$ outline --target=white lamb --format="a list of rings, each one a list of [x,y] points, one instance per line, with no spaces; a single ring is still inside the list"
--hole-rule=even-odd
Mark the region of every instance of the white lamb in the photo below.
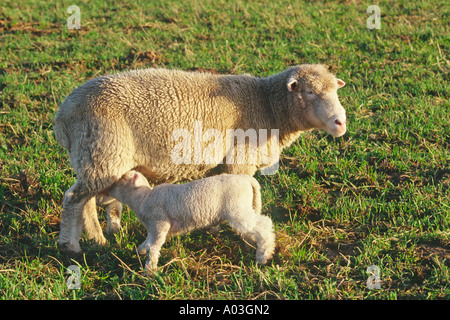
[[[152,189],[144,176],[136,171],[129,171],[108,190],[110,196],[128,205],[134,212],[149,232],[147,238],[138,248],[140,254],[148,254],[147,269],[152,270],[156,268],[161,249],[167,235],[179,235],[188,233],[194,230],[215,226],[225,221],[243,238],[256,242],[257,248],[257,260],[258,264],[264,264],[273,256],[275,245],[275,237],[272,227],[272,222],[269,217],[261,215],[261,200],[259,183],[252,177],[247,175],[222,175],[210,177],[183,184],[163,184]]]

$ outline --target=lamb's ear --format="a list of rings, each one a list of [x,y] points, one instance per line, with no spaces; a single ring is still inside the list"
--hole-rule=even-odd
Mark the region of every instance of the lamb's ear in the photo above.
[[[337,79],[338,88],[341,88],[345,86],[346,84],[343,80],[339,79]]]
[[[287,83],[288,90],[291,92],[293,92],[297,91],[298,87],[299,87],[298,85],[298,81],[294,78],[290,78]]]
[[[137,186],[137,183],[139,178],[139,174],[137,173],[136,172],[133,176],[132,181],[133,186]]]

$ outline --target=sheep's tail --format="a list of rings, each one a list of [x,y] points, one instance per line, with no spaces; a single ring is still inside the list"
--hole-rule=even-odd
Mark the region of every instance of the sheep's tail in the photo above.
[[[72,110],[77,108],[76,98],[72,93],[62,102],[57,111],[55,117],[54,126],[54,130],[55,138],[62,147],[66,149],[69,154],[71,151],[71,141],[70,137],[75,133],[71,129],[72,124],[77,121],[74,116]]]
[[[262,204],[261,199],[260,186],[256,179],[255,179],[252,177],[250,181],[253,189],[253,208],[257,214],[261,214],[261,208]]]
[[[54,131],[55,137],[59,144],[63,147],[68,151],[70,152],[70,140],[67,128],[64,124],[56,120],[54,126]]]

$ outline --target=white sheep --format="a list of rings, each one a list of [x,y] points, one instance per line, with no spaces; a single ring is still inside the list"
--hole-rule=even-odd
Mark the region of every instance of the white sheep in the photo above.
[[[172,159],[174,149],[180,142],[173,139],[173,133],[183,128],[190,133],[194,141],[190,146],[195,154],[195,124],[201,122],[204,132],[214,130],[226,137],[226,129],[254,130],[258,136],[258,147],[281,151],[295,141],[303,131],[320,128],[337,137],[346,133],[346,115],[337,95],[337,89],[344,86],[344,82],[333,75],[322,65],[298,65],[270,77],[261,78],[244,75],[216,75],[204,73],[161,69],[138,70],[98,77],[87,82],[73,91],[60,106],[56,114],[54,127],[56,139],[67,151],[78,181],[65,193],[61,217],[60,246],[70,254],[81,253],[79,241],[84,226],[88,237],[100,244],[106,243],[97,217],[95,197],[101,194],[127,172],[134,169],[140,172],[153,184],[195,179],[222,173],[254,175],[256,171],[272,163],[262,163],[260,158],[253,162],[247,157],[243,163],[221,161],[216,163],[178,163]],[[278,148],[274,148],[270,138],[265,143],[259,134],[262,130],[279,129]],[[114,222],[121,223],[119,212]],[[207,146],[207,141],[202,141],[201,147]]]
[[[244,238],[257,243],[257,262],[264,265],[273,255],[275,247],[275,237],[272,227],[272,222],[270,218],[261,214],[261,205],[260,186],[256,179],[247,175],[220,175],[206,178],[183,184],[162,184],[152,189],[144,176],[133,170],[127,173],[108,190],[109,195],[128,205],[147,229],[148,235],[146,239],[138,248],[139,254],[148,254],[149,259],[146,264],[146,268],[152,270],[156,268],[161,248],[165,241],[167,235],[182,235],[195,230],[212,227],[227,221],[233,229]]]

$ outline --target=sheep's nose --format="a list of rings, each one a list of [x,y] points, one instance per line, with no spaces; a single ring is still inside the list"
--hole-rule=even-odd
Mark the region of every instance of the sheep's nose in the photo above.
[[[333,122],[338,126],[343,126],[343,123],[339,120],[337,119]]]

